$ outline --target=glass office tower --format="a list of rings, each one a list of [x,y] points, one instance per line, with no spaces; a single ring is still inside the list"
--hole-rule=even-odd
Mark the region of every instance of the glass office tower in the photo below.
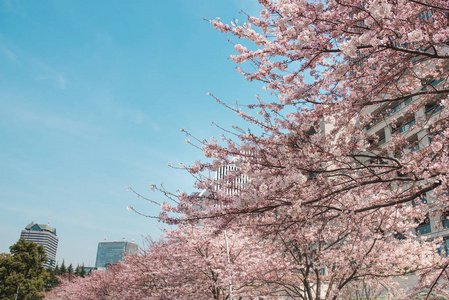
[[[124,255],[127,255],[138,252],[138,245],[130,242],[99,242],[98,247],[95,267],[98,269],[106,268],[109,264],[114,264],[122,260]]]

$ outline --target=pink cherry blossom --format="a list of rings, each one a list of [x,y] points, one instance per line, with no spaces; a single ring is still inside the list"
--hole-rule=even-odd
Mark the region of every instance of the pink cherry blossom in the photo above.
[[[449,233],[442,223],[449,207],[449,133],[449,36],[446,1],[371,0],[315,1],[291,0],[262,0],[260,17],[248,16],[248,23],[225,24],[218,19],[209,21],[214,28],[241,41],[231,59],[240,65],[237,70],[248,81],[260,81],[273,96],[259,96],[248,106],[232,107],[211,95],[219,103],[239,116],[248,124],[249,130],[231,129],[219,140],[198,140],[207,162],[199,161],[186,168],[196,179],[195,187],[203,191],[191,195],[170,193],[162,187],[153,187],[168,197],[159,218],[169,224],[178,224],[161,240],[153,243],[140,255],[129,257],[115,268],[75,282],[66,282],[52,294],[61,299],[77,299],[82,291],[86,298],[127,299],[150,297],[157,299],[225,299],[231,296],[246,298],[256,297],[316,300],[351,298],[356,288],[365,288],[391,299],[412,299],[416,296],[435,293],[448,297],[447,259],[441,236]],[[398,286],[396,277],[419,276],[418,284],[408,290]],[[207,171],[218,173],[215,179],[204,175]]]

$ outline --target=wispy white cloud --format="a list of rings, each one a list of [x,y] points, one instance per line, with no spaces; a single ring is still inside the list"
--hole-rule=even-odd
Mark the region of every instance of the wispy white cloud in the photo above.
[[[11,123],[21,124],[23,126],[29,126],[36,130],[42,130],[46,132],[57,132],[69,135],[82,137],[87,139],[93,136],[103,133],[102,129],[85,121],[77,119],[39,108],[25,100],[13,96],[3,95],[0,94],[0,105],[4,114],[7,115]]]
[[[27,49],[23,49],[15,44],[15,43],[6,39],[0,34],[0,56],[2,55],[8,59],[20,65],[21,71],[33,78],[37,82],[42,83],[61,89],[65,89],[67,86],[67,79],[62,74],[59,68],[53,66],[47,61],[37,58],[34,54],[29,52]]]
[[[152,119],[148,117],[145,113],[137,109],[122,105],[115,101],[112,94],[106,91],[99,91],[97,90],[92,97],[94,100],[99,110],[115,118],[122,119],[135,124],[149,127],[153,132],[159,132],[161,129],[158,123]]]
[[[0,48],[4,55],[10,59],[11,60],[15,62],[17,61],[17,57],[16,53],[15,53],[11,50],[5,47],[2,47]]]
[[[61,72],[52,66],[46,61],[41,60],[36,58],[25,50],[18,47],[12,42],[7,40],[0,35],[0,44],[0,55],[2,55],[9,59],[9,60],[19,64],[21,68],[26,74],[30,74],[32,79],[33,77],[36,82],[44,83],[51,86],[55,87],[59,89],[65,89],[67,86],[67,80],[61,73]]]
[[[60,89],[65,89],[67,84],[66,80],[61,74],[54,72],[52,72],[52,73],[44,75],[38,75],[35,79],[36,81],[41,82],[46,82]]]

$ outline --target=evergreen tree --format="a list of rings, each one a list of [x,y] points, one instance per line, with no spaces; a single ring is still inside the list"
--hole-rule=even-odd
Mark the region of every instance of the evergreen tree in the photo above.
[[[50,290],[58,285],[59,285],[60,281],[58,280],[56,276],[59,275],[59,267],[58,265],[53,269],[50,268],[46,270],[49,274],[49,278],[46,283],[45,288],[46,291],[50,291]]]
[[[80,276],[80,267],[78,264],[77,267],[76,267],[74,272],[74,276]]]
[[[67,273],[70,275],[73,275],[74,270],[72,264],[70,264],[67,269]]]
[[[34,243],[21,239],[10,247],[11,254],[4,253],[0,254],[0,299],[42,299],[44,296],[40,293],[44,291],[45,284],[49,276],[42,264],[47,261],[45,251],[43,247]]]
[[[57,262],[55,269],[54,267],[53,274],[56,275],[60,275],[60,270],[59,265]]]
[[[60,269],[60,274],[58,275],[63,275],[67,273],[67,268],[66,268],[64,260],[63,259]]]
[[[79,276],[84,278],[86,275],[86,271],[84,265],[84,263],[81,267],[80,274]]]

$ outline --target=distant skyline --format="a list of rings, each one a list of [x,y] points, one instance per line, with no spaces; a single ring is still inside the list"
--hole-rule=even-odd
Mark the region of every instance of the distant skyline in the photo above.
[[[193,180],[187,173],[167,167],[168,162],[191,164],[198,159],[204,159],[200,151],[184,143],[186,138],[181,129],[185,129],[200,138],[218,137],[221,131],[209,124],[213,121],[227,128],[240,122],[238,118],[207,96],[208,91],[230,104],[236,101],[244,103],[255,102],[255,95],[262,92],[258,83],[249,83],[234,69],[237,65],[227,58],[235,52],[233,44],[227,41],[228,35],[216,31],[203,17],[210,19],[218,17],[227,22],[237,19],[245,19],[240,10],[253,14],[259,14],[259,6],[256,0],[236,0],[222,1],[200,0],[191,2],[178,0],[166,1],[16,1],[0,0],[0,170],[0,252],[9,252],[9,247],[19,239],[21,231],[31,222],[50,225],[56,228],[59,239],[56,261],[91,266],[95,264],[97,246],[106,236],[108,241],[135,240],[141,247],[147,234],[158,239],[164,225],[152,219],[142,217],[126,210],[128,204],[145,214],[158,215],[158,209],[125,189],[130,186],[147,197],[162,200],[162,195],[150,191],[149,184],[164,183],[168,190],[194,192]]]

